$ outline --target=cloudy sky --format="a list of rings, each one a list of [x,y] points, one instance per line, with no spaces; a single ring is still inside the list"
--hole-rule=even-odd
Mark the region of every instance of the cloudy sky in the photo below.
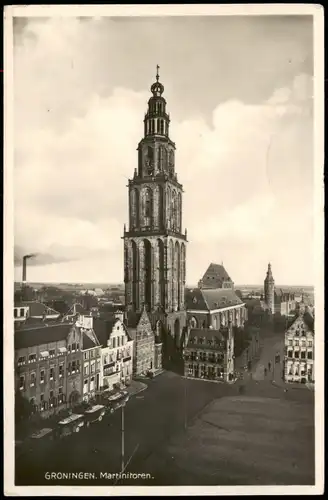
[[[230,17],[215,16],[186,18],[56,18],[48,19],[16,18],[14,27],[15,195],[15,257],[19,260],[23,254],[32,252],[40,254],[29,265],[28,281],[122,282],[123,278],[123,224],[128,221],[127,179],[132,176],[137,163],[136,147],[143,134],[143,119],[158,63],[171,118],[171,137],[177,145],[176,170],[185,190],[183,202],[183,225],[188,229],[187,283],[196,284],[210,262],[223,263],[236,283],[263,283],[268,261],[272,263],[274,277],[279,284],[313,284],[313,63],[312,18],[304,16],[260,16]],[[19,264],[14,271],[16,279],[22,278]]]

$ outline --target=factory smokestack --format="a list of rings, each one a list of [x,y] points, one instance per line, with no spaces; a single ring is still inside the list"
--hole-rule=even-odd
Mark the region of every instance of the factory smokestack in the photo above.
[[[22,283],[24,287],[26,284],[26,267],[27,261],[28,259],[36,257],[37,254],[28,254],[23,257],[23,261],[22,276]]]

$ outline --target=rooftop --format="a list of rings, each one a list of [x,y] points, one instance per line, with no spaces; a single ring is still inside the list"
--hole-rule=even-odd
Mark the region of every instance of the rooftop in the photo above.
[[[212,289],[194,288],[186,289],[185,294],[186,306],[187,310],[204,310],[211,311],[235,306],[243,304],[243,302],[236,294],[233,289],[226,289],[220,288]]]
[[[57,324],[45,326],[46,325],[38,326],[40,325],[30,328],[22,328],[15,331],[14,336],[14,341],[15,349],[20,349],[62,341],[66,339],[69,333],[73,326],[72,324],[63,323]]]

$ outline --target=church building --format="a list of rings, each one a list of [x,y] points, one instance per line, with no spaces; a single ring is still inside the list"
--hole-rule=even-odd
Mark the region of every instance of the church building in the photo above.
[[[151,87],[152,95],[148,102],[148,109],[144,118],[144,135],[138,145],[138,158],[133,177],[128,184],[129,206],[129,221],[128,228],[124,227],[124,266],[125,300],[128,326],[131,317],[133,322],[146,310],[156,337],[159,343],[163,342],[163,361],[181,347],[182,332],[186,324],[186,315],[184,297],[186,274],[186,255],[187,233],[182,231],[182,207],[183,187],[179,181],[175,167],[175,143],[171,140],[169,132],[170,118],[166,108],[166,101],[163,96],[164,86],[159,82],[158,66],[156,80]]]

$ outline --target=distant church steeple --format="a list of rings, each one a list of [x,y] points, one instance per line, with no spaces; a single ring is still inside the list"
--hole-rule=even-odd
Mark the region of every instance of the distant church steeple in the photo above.
[[[264,299],[271,313],[274,314],[274,292],[275,284],[270,263],[269,262],[266,277],[264,281]]]

